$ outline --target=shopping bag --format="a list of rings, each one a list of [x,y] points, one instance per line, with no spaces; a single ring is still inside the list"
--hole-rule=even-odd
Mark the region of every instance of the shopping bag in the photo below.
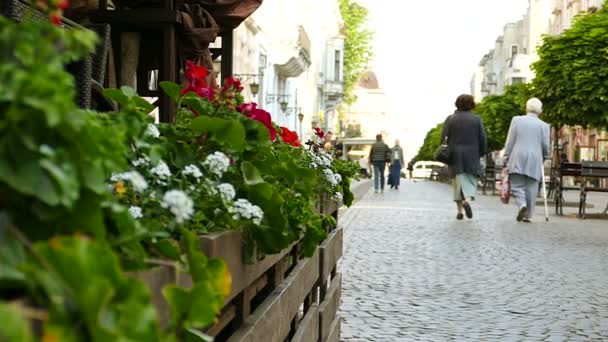
[[[509,178],[509,174],[507,168],[503,168],[502,173],[500,188],[500,198],[503,204],[508,204],[510,199],[511,193]]]

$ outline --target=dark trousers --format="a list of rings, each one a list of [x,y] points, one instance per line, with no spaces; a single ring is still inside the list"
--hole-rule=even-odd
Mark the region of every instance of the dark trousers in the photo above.
[[[385,178],[385,172],[386,162],[384,161],[375,161],[373,162],[374,174],[374,184],[376,192],[378,189],[384,190]]]

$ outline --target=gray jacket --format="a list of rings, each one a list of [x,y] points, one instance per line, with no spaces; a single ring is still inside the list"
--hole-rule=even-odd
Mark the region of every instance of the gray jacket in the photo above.
[[[541,182],[541,169],[543,166],[543,161],[548,158],[550,151],[550,129],[548,124],[539,119],[536,114],[528,114],[524,116],[514,117],[511,122],[505,149],[505,155],[508,159],[507,167],[510,173],[512,173],[524,175]]]

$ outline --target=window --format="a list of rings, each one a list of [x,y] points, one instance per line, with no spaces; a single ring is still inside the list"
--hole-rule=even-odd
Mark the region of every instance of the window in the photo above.
[[[514,57],[519,53],[519,50],[517,45],[512,45],[511,57],[513,58]]]
[[[341,66],[341,51],[339,50],[335,50],[334,57],[334,81],[339,82],[340,82],[341,78],[340,72]]]
[[[522,84],[526,82],[526,78],[520,77],[513,77],[511,81],[511,85]]]
[[[417,164],[416,169],[422,169],[425,167],[422,165],[418,165]]]

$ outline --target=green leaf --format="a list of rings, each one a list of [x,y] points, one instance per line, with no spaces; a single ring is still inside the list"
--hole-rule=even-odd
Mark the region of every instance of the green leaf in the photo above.
[[[4,341],[8,342],[12,341],[27,342],[33,342],[34,339],[30,329],[30,322],[23,318],[23,315],[18,305],[11,305],[0,302],[0,320],[2,323],[2,329],[0,329],[0,341]]]
[[[120,90],[116,89],[105,89],[104,92],[104,96],[109,99],[114,101],[120,105],[123,106],[127,106],[129,102],[129,98]]]
[[[181,86],[175,83],[167,81],[163,81],[159,83],[160,86],[167,96],[168,96],[176,103],[178,102],[179,98],[181,95],[182,90]]]
[[[134,89],[128,86],[121,86],[120,90],[124,93],[123,94],[129,98],[136,97],[137,95],[137,94]]]
[[[147,114],[151,112],[155,109],[155,106],[149,102],[142,98],[138,96],[134,96],[132,99],[135,104],[140,111]]]
[[[264,181],[260,173],[257,169],[251,162],[246,161],[242,163],[241,164],[241,169],[245,183],[248,185],[254,185],[262,183]]]
[[[181,256],[181,250],[178,242],[172,239],[164,239],[155,243],[155,246],[160,252],[163,256],[175,261],[180,260]]]
[[[243,126],[240,122],[234,120],[205,116],[200,116],[192,120],[190,127],[196,134],[208,134],[210,138],[220,144],[220,145],[238,152],[243,152],[245,145],[245,130]]]

